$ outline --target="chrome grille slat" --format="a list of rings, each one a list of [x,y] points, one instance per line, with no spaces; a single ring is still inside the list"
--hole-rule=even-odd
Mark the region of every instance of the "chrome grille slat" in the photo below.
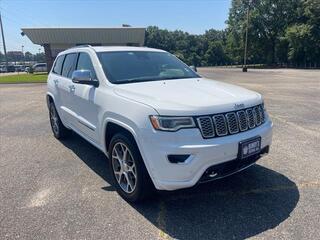
[[[250,129],[255,127],[255,120],[252,109],[251,108],[246,110],[248,122],[248,125]]]
[[[256,106],[236,111],[232,111],[227,113],[221,114],[217,114],[197,117],[196,119],[201,133],[204,138],[208,138],[225,136],[229,134],[234,134],[252,129],[259,126],[265,122],[265,115],[264,110],[262,104]]]
[[[228,129],[230,133],[230,134],[234,134],[239,132],[239,130],[237,116],[234,112],[230,112],[232,113],[227,113],[226,116]]]
[[[201,117],[197,118],[198,124],[203,137],[207,138],[214,137],[214,129],[211,117],[207,116],[209,117]]]
[[[246,131],[248,128],[248,122],[246,114],[246,112],[242,110],[240,111],[238,111],[237,114],[239,122],[239,127],[241,131]]]
[[[224,136],[228,134],[227,125],[226,126],[225,116],[222,114],[217,114],[219,115],[214,115],[213,118],[214,123],[216,132],[218,136]]]
[[[260,114],[258,107],[254,107],[253,110],[253,112],[255,120],[255,123],[258,127],[261,123],[261,119]]]
[[[259,108],[260,117],[261,119],[261,123],[264,123],[265,121],[264,110],[262,106],[263,105],[259,105],[258,109]]]

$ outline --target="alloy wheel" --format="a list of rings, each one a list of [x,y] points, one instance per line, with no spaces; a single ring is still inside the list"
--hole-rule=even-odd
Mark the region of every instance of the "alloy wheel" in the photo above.
[[[59,125],[58,120],[59,122],[58,116],[54,107],[55,106],[51,106],[50,111],[50,120],[52,128],[55,134],[58,134],[59,132],[59,127],[58,123]]]
[[[131,193],[135,190],[137,182],[137,178],[136,167],[134,159],[128,147],[124,143],[120,142],[118,142],[113,146],[112,153],[112,164],[114,175],[117,181],[117,182],[123,191],[127,193]]]

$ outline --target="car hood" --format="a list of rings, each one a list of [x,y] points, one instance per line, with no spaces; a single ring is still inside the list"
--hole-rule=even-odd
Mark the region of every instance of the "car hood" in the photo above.
[[[233,85],[213,80],[202,78],[194,78],[192,79],[187,79],[169,80],[146,82],[136,83],[120,84],[115,86],[114,90],[117,95],[148,105],[155,109],[160,115],[173,115],[177,116],[188,115],[195,115],[210,114],[222,112],[231,111],[235,109],[235,104],[243,104],[242,107],[247,107],[262,103],[261,95],[255,92]]]

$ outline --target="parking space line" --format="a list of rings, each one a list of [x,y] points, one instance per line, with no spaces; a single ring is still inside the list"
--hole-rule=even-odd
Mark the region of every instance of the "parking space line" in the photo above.
[[[320,137],[320,133],[315,131],[310,130],[303,127],[292,122],[290,122],[286,120],[285,119],[274,115],[269,113],[269,114],[273,120],[274,119],[275,119],[290,126],[296,128],[294,129],[302,131],[308,134],[316,137]]]
[[[157,224],[159,229],[159,235],[160,239],[170,239],[169,235],[165,233],[166,225],[165,217],[166,215],[166,208],[165,203],[162,199],[159,204],[159,211],[157,220]]]

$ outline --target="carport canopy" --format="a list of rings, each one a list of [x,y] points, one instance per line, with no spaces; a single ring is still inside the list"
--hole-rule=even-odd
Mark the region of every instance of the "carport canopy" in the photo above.
[[[88,28],[66,28],[22,28],[22,35],[26,35],[33,43],[44,47],[48,70],[50,69],[55,58],[59,52],[74,46],[88,44],[94,46],[143,46],[145,38],[145,28],[129,27],[107,28],[100,27]]]

